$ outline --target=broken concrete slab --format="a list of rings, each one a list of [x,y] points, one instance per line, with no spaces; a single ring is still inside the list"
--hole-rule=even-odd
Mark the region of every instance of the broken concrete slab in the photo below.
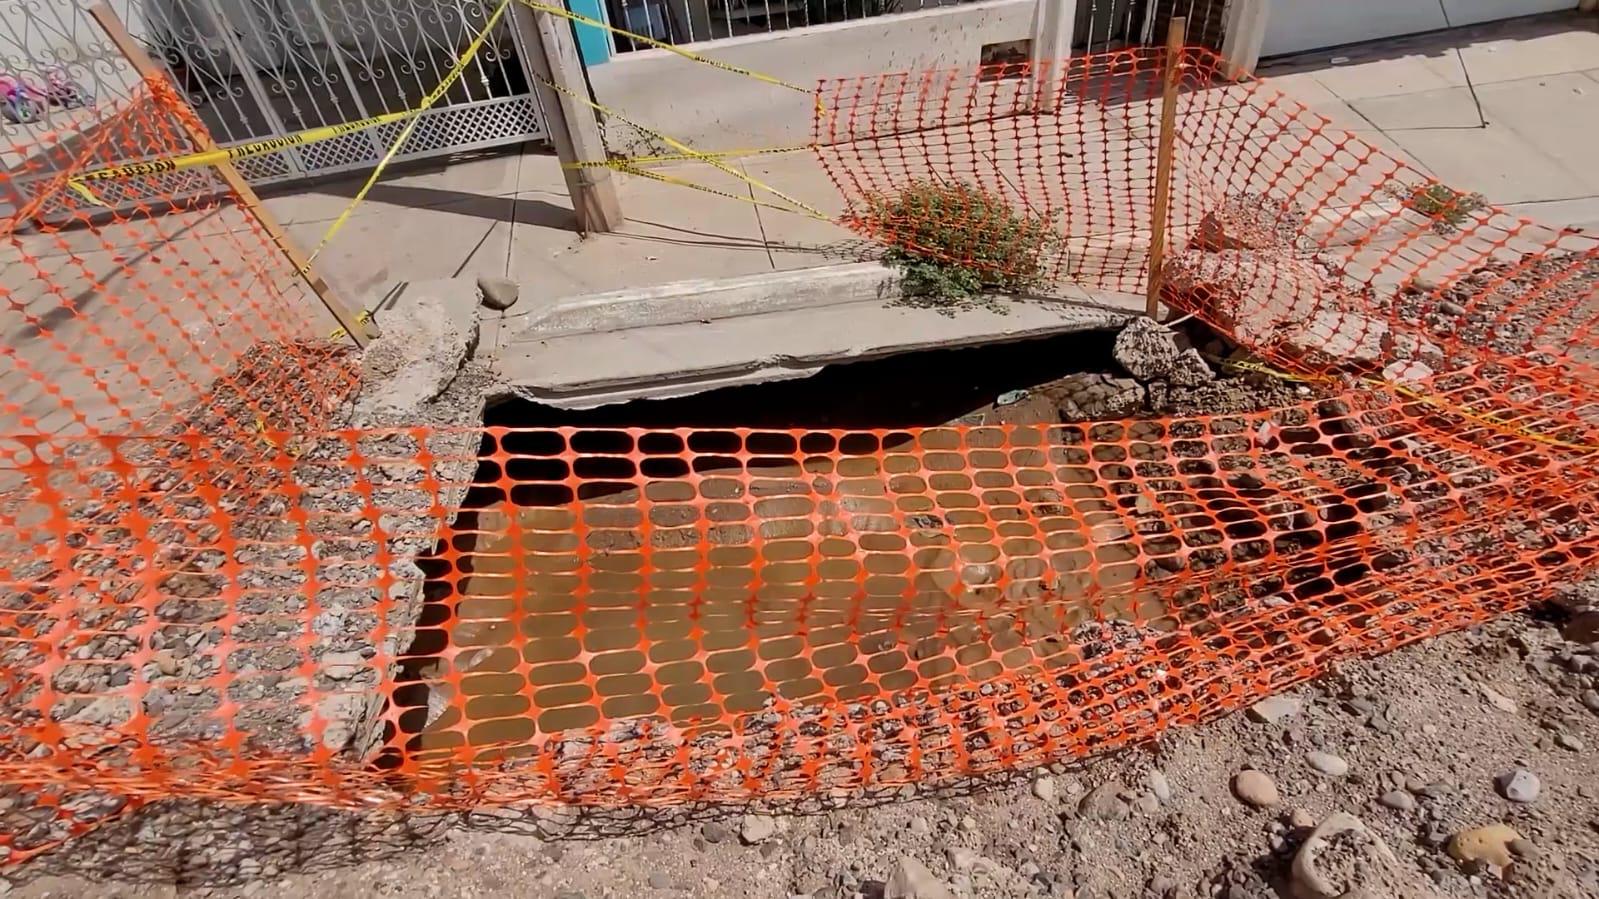
[[[1118,364],[1141,383],[1168,382],[1182,386],[1196,386],[1214,379],[1214,375],[1198,351],[1191,347],[1179,348],[1176,336],[1171,329],[1147,317],[1133,318],[1116,337],[1112,353]]]
[[[1385,322],[1350,310],[1330,306],[1316,310],[1300,326],[1284,332],[1284,343],[1294,354],[1310,358],[1316,364],[1352,364],[1358,367],[1370,367],[1378,364],[1384,359],[1384,345],[1390,330]]]
[[[463,322],[452,318],[441,300],[430,297],[416,299],[401,312],[385,317],[383,336],[372,342],[361,357],[362,385],[382,387],[376,390],[362,390],[355,414],[365,419],[402,420],[407,412],[435,399],[444,391],[476,348],[479,335],[477,316],[468,316]]]
[[[1235,336],[1240,343],[1256,350],[1267,349],[1283,339],[1285,332],[1299,330],[1320,311],[1336,302],[1335,286],[1325,271],[1311,262],[1293,256],[1284,251],[1230,250],[1211,252],[1187,250],[1171,258],[1166,264],[1164,290],[1182,310],[1204,315]]]
[[[1227,194],[1218,205],[1203,215],[1189,244],[1190,248],[1214,252],[1226,250],[1293,248],[1305,223],[1306,212],[1297,202],[1290,200],[1282,201],[1257,193]]]
[[[806,377],[828,365],[921,350],[1020,340],[1076,331],[1117,328],[1144,310],[1141,295],[1067,288],[1061,298],[1002,299],[1002,311],[976,307],[948,315],[939,310],[893,305],[899,294],[899,274],[875,262],[713,281],[693,281],[561,300],[529,318],[519,332],[508,333],[497,363],[508,385],[521,395],[563,408],[579,409],[635,399],[682,396],[725,386]]]

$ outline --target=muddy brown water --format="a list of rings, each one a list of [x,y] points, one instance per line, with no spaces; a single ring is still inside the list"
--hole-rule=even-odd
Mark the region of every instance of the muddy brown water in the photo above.
[[[1080,662],[1069,634],[1088,621],[1127,621],[1156,632],[1177,627],[1170,590],[1126,588],[1149,573],[1169,576],[1186,563],[1150,568],[1149,503],[1096,473],[1133,471],[1096,447],[1062,447],[1040,425],[1034,446],[1002,444],[1000,432],[941,431],[936,426],[978,413],[1003,420],[994,398],[1016,388],[1047,396],[1050,381],[1085,366],[1107,368],[1108,339],[1095,334],[978,350],[924,354],[830,369],[810,380],[569,414],[521,402],[492,412],[491,426],[583,428],[569,436],[534,430],[487,439],[478,485],[430,569],[429,603],[407,672],[427,689],[400,691],[408,750],[423,758],[468,748],[479,759],[521,755],[549,736],[648,716],[690,729],[726,726],[735,715],[761,712],[775,702],[848,703],[920,686],[933,688]],[[1206,499],[1203,477],[1164,482],[1166,511],[1249,521],[1278,539],[1303,527],[1302,507],[1266,489]],[[889,428],[877,435],[722,431],[730,427]],[[685,428],[636,438],[608,427]],[[1166,537],[1167,553],[1179,553],[1187,541]],[[1036,420],[1038,403],[1025,403],[1020,415]],[[892,428],[931,426],[918,437]]]

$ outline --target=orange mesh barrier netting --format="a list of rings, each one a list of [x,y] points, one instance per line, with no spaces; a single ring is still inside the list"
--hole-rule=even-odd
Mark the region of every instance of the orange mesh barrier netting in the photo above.
[[[353,358],[310,337],[324,328],[248,213],[213,188],[68,227],[6,233],[31,274],[6,284],[9,339],[0,463],[8,538],[0,568],[0,839],[13,862],[161,797],[435,809],[546,803],[618,805],[815,796],[998,772],[1120,747],[1239,707],[1354,655],[1378,653],[1508,611],[1583,573],[1595,548],[1593,342],[1599,250],[1591,239],[1533,225],[1432,183],[1262,85],[1214,82],[1211,56],[1194,53],[1185,64],[1165,302],[1213,323],[1270,364],[1312,380],[1322,395],[1273,412],[1046,426],[944,427],[881,431],[386,427],[352,426]],[[1067,281],[1119,291],[1144,287],[1159,60],[1139,51],[1072,61],[1060,76],[894,75],[824,85],[819,154],[845,191],[854,225],[901,252],[965,246],[945,255],[1003,275],[1020,265],[1036,293]],[[994,253],[995,242],[1020,233],[1042,253]],[[99,254],[121,258],[114,273],[76,274]],[[158,102],[102,115],[176,115]],[[133,257],[161,257],[142,276],[123,271]],[[74,210],[58,182],[37,195]],[[212,214],[228,224],[184,228],[188,216]]]

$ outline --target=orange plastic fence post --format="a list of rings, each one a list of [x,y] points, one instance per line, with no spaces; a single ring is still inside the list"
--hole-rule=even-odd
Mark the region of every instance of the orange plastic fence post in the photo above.
[[[1162,280],[1175,132],[1175,105],[1179,75],[1179,65],[1185,38],[1186,22],[1185,17],[1173,17],[1170,21],[1166,46],[1161,124],[1158,142],[1154,201],[1153,205],[1146,314],[1152,318],[1158,317],[1159,297]]]
[[[379,331],[370,318],[360,319],[333,291],[330,285],[313,271],[310,260],[266,209],[257,195],[230,161],[223,161],[215,165],[220,175],[239,201],[258,221],[300,274],[308,286],[357,346],[364,348],[368,339],[379,337]],[[164,80],[167,76],[163,69],[152,60],[104,0],[89,6],[88,12],[143,79],[148,82]],[[179,118],[198,152],[214,151],[218,147],[207,132],[190,124],[191,117],[185,116]]]

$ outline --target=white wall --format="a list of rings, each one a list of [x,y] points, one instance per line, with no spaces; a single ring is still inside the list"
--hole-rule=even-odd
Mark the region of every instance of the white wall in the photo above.
[[[1269,0],[1262,55],[1277,55],[1441,28],[1445,27],[1444,12],[1438,0]]]
[[[1267,0],[1268,10],[1262,55],[1277,55],[1520,16],[1575,9],[1578,0]]]
[[[984,44],[1029,38],[1035,0],[996,0],[988,2],[689,45],[711,58],[812,88],[818,79],[945,67],[976,67]],[[698,149],[711,150],[805,144],[811,139],[814,110],[813,97],[692,62],[660,49],[622,54],[588,71],[599,102],[625,112],[628,117]],[[638,147],[612,146],[612,151],[637,151]]]

